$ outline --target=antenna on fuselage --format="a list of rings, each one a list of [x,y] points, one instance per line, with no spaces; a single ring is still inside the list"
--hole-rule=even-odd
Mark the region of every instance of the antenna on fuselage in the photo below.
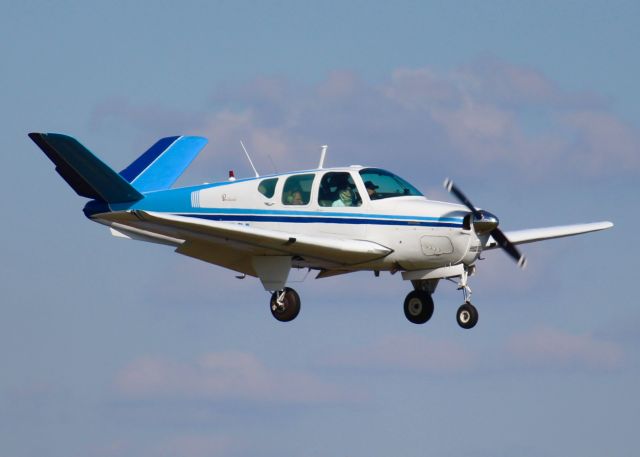
[[[321,153],[318,169],[323,169],[324,162],[326,154],[327,148],[328,150],[328,145],[322,145],[321,148]]]
[[[260,176],[253,163],[248,152],[243,143],[241,139],[240,142],[240,143],[243,150],[252,168],[255,173],[255,176],[258,177]]]

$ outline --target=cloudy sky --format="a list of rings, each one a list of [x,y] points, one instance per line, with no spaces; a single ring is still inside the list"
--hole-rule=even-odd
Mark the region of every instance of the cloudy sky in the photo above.
[[[636,233],[640,195],[640,21],[640,4],[634,1],[324,2],[185,1],[181,2],[8,2],[0,15],[0,112],[3,154],[0,337],[0,454],[18,457],[125,456],[243,457],[498,456],[628,456],[637,450],[636,426],[640,421],[639,307],[635,285]],[[439,284],[434,317],[424,327],[408,323],[401,304],[411,285],[394,276],[361,273],[315,281],[301,272],[292,275],[304,307],[297,320],[285,326],[272,318],[259,280],[236,280],[232,272],[174,254],[170,248],[111,238],[105,228],[87,221],[81,211],[84,201],[70,190],[26,134],[32,130],[71,133],[117,170],[123,168],[162,135],[191,134],[207,136],[211,142],[179,182],[186,185],[225,178],[230,168],[243,177],[251,174],[238,143],[243,139],[262,173],[315,166],[321,144],[329,144],[328,165],[368,164],[392,169],[435,199],[449,199],[440,184],[449,175],[479,204],[500,216],[504,230],[605,220],[617,225],[607,232],[525,246],[530,267],[522,273],[502,252],[489,252],[471,283],[481,322],[470,332],[456,326],[455,311],[463,299],[452,283]]]

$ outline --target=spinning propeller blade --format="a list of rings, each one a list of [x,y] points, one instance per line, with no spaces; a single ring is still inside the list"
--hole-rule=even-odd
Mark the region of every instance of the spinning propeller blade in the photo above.
[[[489,233],[503,250],[516,261],[519,268],[526,268],[526,259],[504,234],[498,227],[498,221],[496,217],[489,213],[477,209],[460,189],[448,178],[444,182],[444,187],[472,212],[474,219],[474,230],[478,231],[475,224],[482,222],[487,226],[487,223],[494,224]]]
[[[496,228],[490,232],[491,235],[501,248],[505,250],[517,263],[519,267],[525,269],[527,261],[525,256],[520,253],[513,243],[512,244],[499,228]]]
[[[466,206],[473,214],[476,219],[481,219],[482,217],[481,213],[479,212],[461,190],[457,188],[451,179],[447,178],[444,182],[444,186],[446,190],[455,195],[458,200]]]

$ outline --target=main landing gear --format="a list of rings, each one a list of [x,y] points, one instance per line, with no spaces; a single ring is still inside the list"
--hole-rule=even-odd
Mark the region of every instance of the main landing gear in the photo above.
[[[286,287],[282,290],[273,292],[270,301],[270,307],[273,317],[279,321],[283,322],[287,322],[291,321],[297,317],[300,311],[300,306],[301,302],[298,294],[293,288]]]
[[[434,310],[434,303],[432,298],[432,294],[435,290],[438,280],[414,280],[413,283],[415,290],[411,291],[406,297],[404,301],[404,312],[407,319],[414,324],[424,324],[431,318]],[[464,298],[464,302],[458,309],[456,315],[456,319],[461,328],[467,329],[471,329],[477,324],[479,315],[477,310],[471,303],[471,290],[467,284],[468,274],[467,268],[465,269],[458,284],[458,289],[463,291]]]
[[[404,312],[407,319],[414,324],[425,324],[431,317],[434,310],[434,303],[431,295],[428,291],[420,290],[414,290],[407,295],[404,302]]]

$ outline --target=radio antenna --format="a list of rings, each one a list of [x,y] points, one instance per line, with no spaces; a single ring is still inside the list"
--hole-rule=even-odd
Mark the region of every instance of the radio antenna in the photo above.
[[[321,153],[318,169],[323,169],[324,163],[325,158],[327,149],[328,149],[328,145],[325,145],[321,146]]]
[[[241,146],[244,151],[249,162],[254,172],[256,177],[258,177],[260,176],[253,163],[248,152],[243,143],[241,139],[240,142]]]

